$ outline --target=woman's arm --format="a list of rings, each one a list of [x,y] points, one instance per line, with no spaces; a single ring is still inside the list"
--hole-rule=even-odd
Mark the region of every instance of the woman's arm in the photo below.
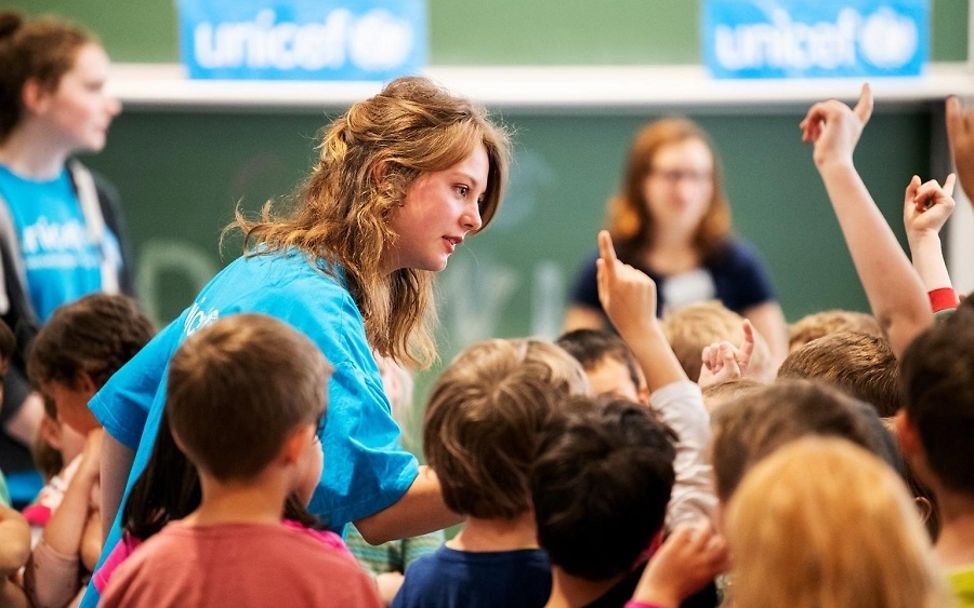
[[[439,483],[434,471],[425,465],[420,467],[417,476],[406,492],[396,503],[377,513],[354,522],[364,539],[371,544],[375,545],[390,541],[419,535],[461,523],[461,517],[448,509],[443,501]]]
[[[103,542],[111,529],[120,505],[135,456],[135,451],[106,433],[102,443],[102,450],[100,467],[101,503],[101,515]]]

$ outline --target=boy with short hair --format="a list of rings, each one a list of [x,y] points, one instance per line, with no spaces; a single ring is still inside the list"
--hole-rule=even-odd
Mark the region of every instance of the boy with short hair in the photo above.
[[[807,315],[789,326],[789,352],[793,352],[813,340],[837,333],[848,331],[866,334],[878,337],[885,337],[879,323],[872,315],[860,312],[837,309],[833,309]]]
[[[280,605],[379,606],[372,583],[351,558],[332,551],[298,531],[280,523],[285,499],[299,484],[316,441],[316,428],[324,415],[330,366],[310,340],[276,319],[261,315],[243,314],[226,317],[188,338],[171,361],[165,411],[176,443],[198,470],[202,491],[201,507],[181,521],[172,523],[140,547],[112,576],[101,606],[148,607],[186,605],[276,606]]]
[[[558,346],[537,340],[516,340],[491,340],[473,345],[456,358],[432,388],[424,422],[424,449],[429,465],[437,473],[446,506],[464,517],[464,528],[436,552],[417,559],[406,570],[404,583],[393,603],[393,607],[542,607],[550,592],[551,578],[548,559],[537,543],[528,479],[542,428],[564,401],[589,390],[580,364]]]
[[[562,334],[555,342],[581,363],[594,394],[610,394],[642,403],[648,403],[648,390],[645,380],[630,350],[618,335],[607,330],[579,329]]]
[[[726,342],[740,344],[745,341],[744,317],[726,308],[719,301],[710,301],[690,305],[666,314],[662,320],[662,328],[666,339],[687,375],[692,381],[697,381],[700,377],[703,364],[702,353],[704,348],[715,343]],[[767,343],[759,333],[752,330],[754,338],[754,349],[747,369],[742,370],[744,376],[765,383],[771,382],[774,377],[777,365],[772,359]]]
[[[816,339],[793,351],[787,356],[778,371],[778,378],[801,378],[814,379],[833,385],[854,397],[873,405],[881,417],[894,416],[901,406],[901,397],[898,382],[897,361],[885,337],[851,332],[841,332]]]
[[[971,440],[974,435],[974,338],[974,306],[965,302],[950,318],[940,322],[919,336],[905,351],[901,367],[905,404],[896,420],[897,432],[904,455],[916,473],[932,490],[940,507],[941,527],[935,548],[941,562],[950,572],[949,578],[960,607],[974,606],[974,475],[971,464],[974,453]]]

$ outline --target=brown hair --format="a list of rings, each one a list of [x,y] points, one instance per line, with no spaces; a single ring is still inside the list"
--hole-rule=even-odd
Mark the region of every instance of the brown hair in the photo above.
[[[79,49],[87,44],[96,43],[95,37],[79,26],[50,18],[41,18],[26,22],[17,12],[1,12],[0,17],[0,141],[5,140],[20,121],[23,113],[22,94],[24,85],[31,79],[36,80],[42,89],[49,92],[56,90],[62,76],[72,68]]]
[[[766,385],[749,378],[737,378],[735,379],[721,382],[707,386],[702,389],[702,394],[705,406],[708,412],[712,413],[725,403],[751,393],[765,386]]]
[[[682,367],[690,379],[696,381],[701,374],[703,349],[715,342],[727,341],[736,346],[740,345],[744,338],[743,323],[744,317],[730,310],[717,300],[692,304],[666,314],[661,321],[664,333]],[[765,381],[772,381],[773,373],[767,344],[755,327],[755,347],[745,376]]]
[[[543,430],[530,480],[539,544],[546,550],[552,563],[571,575],[592,581],[605,580],[628,571],[662,526],[674,482],[675,434],[656,419],[650,408],[622,399],[581,397],[569,401]]]
[[[785,380],[751,392],[718,408],[714,413],[711,455],[718,498],[726,503],[748,470],[759,461],[785,444],[807,435],[836,436],[849,440],[879,454],[881,449],[853,399],[830,387],[805,380]]]
[[[970,466],[974,447],[970,439],[974,434],[974,348],[974,305],[962,304],[951,317],[940,321],[916,338],[903,355],[901,363],[901,375],[905,413],[917,430],[928,466],[936,481],[952,491],[974,496],[974,467]]]
[[[572,395],[584,394],[588,389],[584,373],[577,361],[560,348],[550,343],[532,339],[503,340],[495,339],[473,345],[458,356],[438,379],[432,390],[424,420],[423,443],[428,463],[438,475],[445,504],[455,512],[473,517],[511,519],[530,509],[528,477],[541,430],[554,411]]]
[[[866,334],[877,337],[885,337],[877,320],[871,315],[859,312],[838,309],[834,309],[808,315],[789,326],[789,349],[792,351],[813,340],[839,332],[848,331]]]
[[[92,294],[57,309],[35,338],[28,354],[28,375],[37,389],[49,382],[58,382],[67,387],[75,387],[79,372],[87,373],[97,387],[101,386],[149,342],[154,333],[154,328],[133,299],[120,295]]]
[[[625,367],[634,387],[638,391],[642,383],[639,369],[632,353],[623,340],[616,334],[607,330],[602,330],[583,328],[565,333],[556,340],[556,344],[578,360],[586,372],[591,372],[599,366],[607,359],[614,360]]]
[[[881,417],[894,416],[901,406],[901,396],[899,391],[897,362],[886,338],[851,332],[841,332],[813,340],[788,355],[778,370],[778,378],[801,378],[816,379],[835,386],[853,396],[874,406]]]
[[[320,159],[294,198],[295,206],[288,215],[273,215],[271,202],[264,206],[259,221],[248,221],[238,209],[235,222],[228,229],[238,228],[245,234],[245,251],[252,255],[295,248],[313,259],[340,266],[345,271],[351,293],[364,319],[367,338],[376,353],[407,363],[429,364],[436,357],[433,335],[433,273],[409,268],[397,270],[390,277],[381,271],[381,260],[397,237],[389,225],[390,218],[403,201],[409,187],[421,174],[445,169],[463,160],[479,145],[485,145],[489,162],[488,179],[481,210],[484,228],[498,211],[508,171],[510,141],[503,130],[489,121],[486,111],[422,78],[410,77],[392,81],[376,96],[355,104],[329,126],[319,147]]]
[[[325,413],[330,366],[309,339],[281,321],[260,314],[240,314],[226,317],[190,336],[171,359],[167,386],[166,409],[172,433],[189,458],[197,467],[218,479],[249,479],[262,471],[277,454],[289,434],[302,424],[312,424]]]
[[[837,438],[804,438],[784,447],[751,470],[730,502],[726,514],[728,544],[734,555],[732,604],[744,608],[760,606],[789,606],[797,608],[832,608],[852,606],[863,608],[932,608],[949,605],[941,573],[931,547],[904,486],[889,467],[863,449]]]
[[[710,138],[699,126],[687,119],[667,118],[647,124],[637,135],[630,150],[620,193],[609,201],[607,227],[620,250],[635,253],[652,247],[654,240],[654,222],[644,195],[645,179],[652,173],[656,154],[665,146],[691,140],[699,140],[707,145],[713,158],[712,197],[707,210],[694,236],[693,244],[702,257],[712,254],[722,245],[732,230],[729,206],[723,188],[721,166]]]

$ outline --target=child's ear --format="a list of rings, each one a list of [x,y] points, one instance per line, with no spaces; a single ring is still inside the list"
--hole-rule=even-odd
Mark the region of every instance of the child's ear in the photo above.
[[[294,464],[298,462],[302,459],[308,445],[313,439],[316,430],[314,425],[309,424],[298,427],[288,435],[282,447],[281,458],[284,464]]]
[[[922,445],[916,427],[909,418],[904,409],[900,409],[893,419],[897,440],[904,458],[910,461],[916,458],[922,451]]]
[[[62,447],[61,434],[61,424],[57,421],[46,414],[42,419],[38,430],[38,434],[41,438],[45,442],[55,450],[60,451]]]
[[[82,393],[89,399],[97,392],[99,388],[89,373],[80,369],[75,375],[73,388]]]

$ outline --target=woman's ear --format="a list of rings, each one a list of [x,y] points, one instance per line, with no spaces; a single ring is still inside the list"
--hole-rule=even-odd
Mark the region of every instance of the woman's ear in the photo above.
[[[41,114],[45,112],[50,105],[50,101],[52,97],[52,92],[46,89],[42,85],[36,78],[29,78],[24,84],[22,90],[21,101],[25,110],[32,114]]]
[[[915,497],[914,501],[922,522],[926,525],[933,513],[933,506],[930,500],[925,497]]]

